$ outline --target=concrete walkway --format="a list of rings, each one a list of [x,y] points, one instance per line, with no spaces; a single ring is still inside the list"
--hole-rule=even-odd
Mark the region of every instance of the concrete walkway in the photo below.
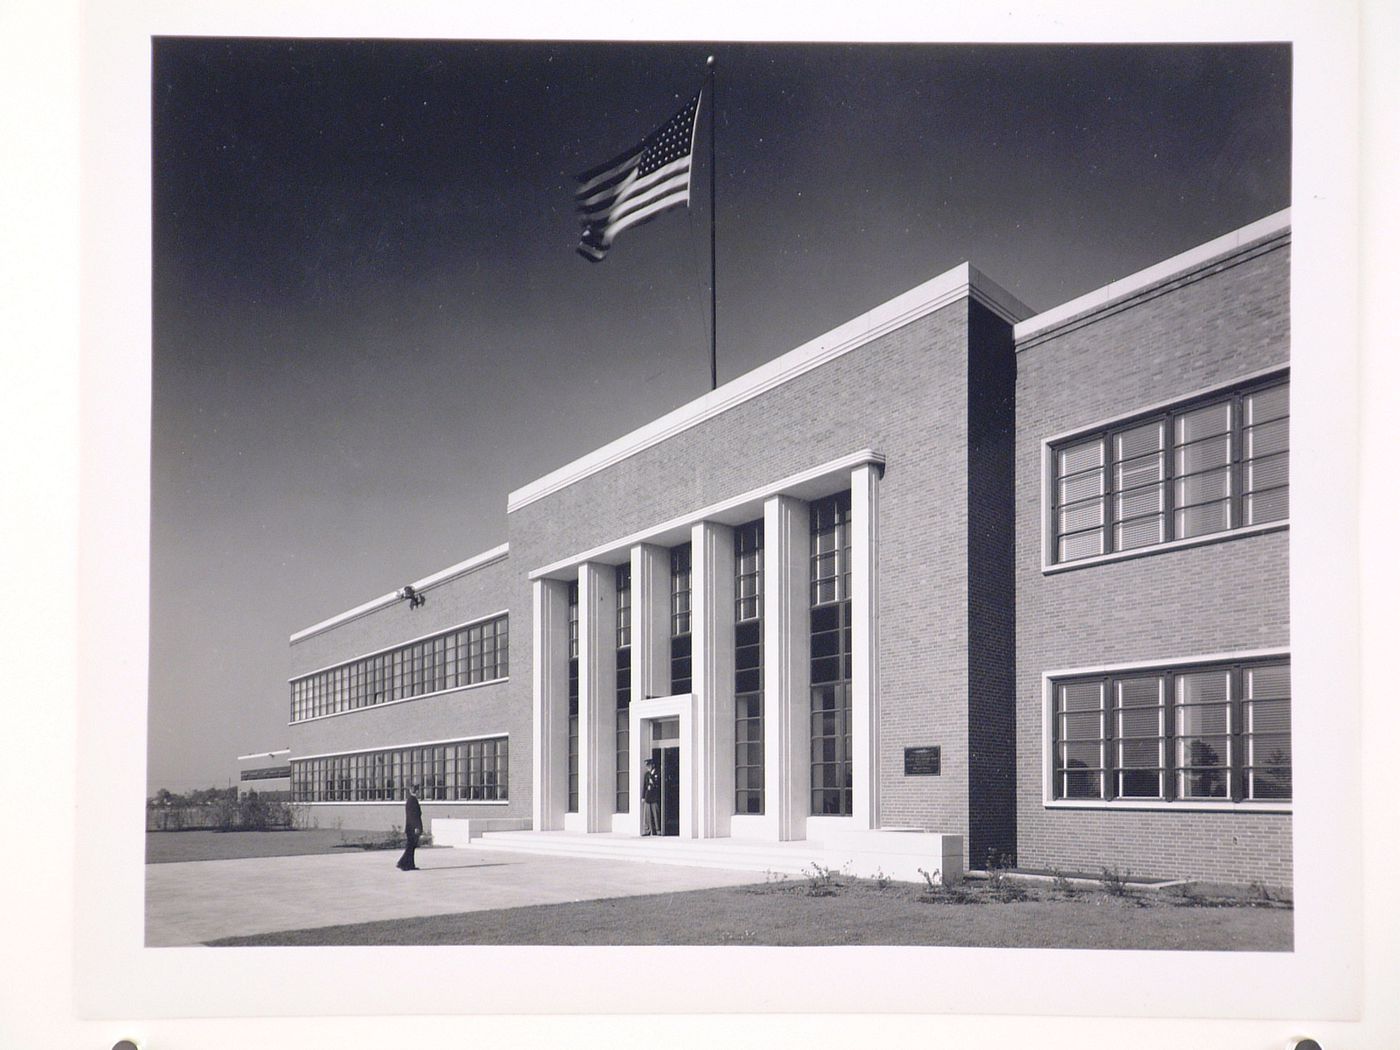
[[[763,881],[755,872],[582,858],[438,848],[418,851],[419,872],[399,872],[395,867],[396,851],[153,864],[146,865],[146,944],[150,947],[192,945],[223,937],[375,921],[729,886]]]

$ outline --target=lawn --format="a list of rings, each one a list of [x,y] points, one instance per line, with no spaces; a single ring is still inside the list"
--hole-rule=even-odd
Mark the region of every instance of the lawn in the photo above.
[[[401,835],[390,842],[387,833],[324,829],[216,832],[205,830],[146,832],[145,857],[147,864],[337,853],[362,849],[371,843],[377,848],[404,848]]]
[[[1115,894],[1101,890],[1062,892],[1045,885],[999,891],[985,884],[970,883],[959,891],[929,893],[921,886],[841,878],[824,887],[799,878],[736,887],[316,928],[218,940],[214,945],[779,945],[900,945],[1059,948],[1291,951],[1293,910],[1280,902],[1240,896],[1189,896],[1162,891]]]

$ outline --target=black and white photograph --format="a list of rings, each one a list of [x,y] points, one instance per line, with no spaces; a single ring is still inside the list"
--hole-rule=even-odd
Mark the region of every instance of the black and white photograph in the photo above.
[[[146,944],[853,944],[1282,951],[1292,949],[1292,718],[1289,594],[1291,48],[1286,44],[1034,45],[678,44],[164,38],[153,40],[152,600]]]
[[[1082,5],[1008,28],[991,14],[800,30],[772,17],[659,26],[458,13],[83,11],[83,339],[72,996],[100,1040],[144,1048],[142,1017],[271,1025],[367,1014],[348,1046],[411,1015],[452,1016],[927,1015],[942,1039],[1126,1038],[1138,1045],[1257,1045],[1345,1031],[1363,1016],[1363,763],[1359,596],[1355,117],[1342,106],[1347,20],[1306,5],[1253,20],[1191,4],[1196,29],[1158,9],[1100,24]],[[759,1041],[823,1038],[814,1016]]]

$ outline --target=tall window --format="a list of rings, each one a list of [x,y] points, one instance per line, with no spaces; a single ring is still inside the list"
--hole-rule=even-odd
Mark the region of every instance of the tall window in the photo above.
[[[577,812],[579,797],[579,626],[578,585],[576,581],[568,584],[568,711],[567,734],[567,812]]]
[[[671,691],[673,695],[690,692],[692,684],[691,639],[691,547],[689,542],[670,549],[671,571],[670,611],[671,627]]]
[[[764,812],[764,769],[762,599],[763,522],[759,519],[735,530],[735,813],[760,814]]]
[[[1289,390],[1287,378],[1278,378],[1193,402],[1064,442],[1052,447],[1052,503],[1053,561],[1060,563],[1278,521],[1288,518]]]
[[[508,737],[499,737],[414,747],[371,751],[291,761],[291,789],[294,802],[355,802],[403,800],[405,787],[421,784],[425,801],[504,801],[508,799]]]
[[[508,678],[508,616],[501,615],[296,679],[290,683],[291,718],[293,722],[468,686]]]
[[[1289,661],[1272,661],[1147,670],[1060,680],[1053,683],[1053,799],[1194,801],[1274,801],[1291,799],[1291,698]]]
[[[615,634],[616,662],[616,790],[615,811],[621,813],[629,812],[629,749],[630,745],[629,712],[631,697],[631,564],[623,564],[616,567],[616,611]]]
[[[852,811],[851,705],[850,497],[849,491],[811,504],[811,814],[851,815]]]

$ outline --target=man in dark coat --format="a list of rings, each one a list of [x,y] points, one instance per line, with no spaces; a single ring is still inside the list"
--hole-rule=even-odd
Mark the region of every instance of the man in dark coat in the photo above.
[[[415,784],[406,792],[405,803],[405,825],[406,849],[396,865],[401,870],[408,871],[417,870],[414,854],[423,830],[421,811],[419,800],[420,786]]]
[[[643,817],[642,835],[647,836],[660,834],[660,799],[661,791],[660,778],[654,758],[646,758],[642,789]]]

